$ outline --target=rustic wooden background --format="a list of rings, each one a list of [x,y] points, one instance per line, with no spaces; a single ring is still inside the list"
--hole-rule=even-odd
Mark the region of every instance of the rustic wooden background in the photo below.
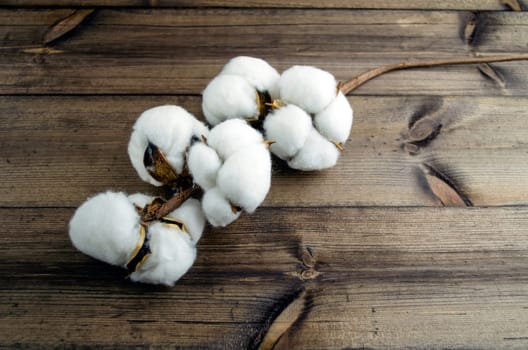
[[[121,348],[144,346],[219,349],[489,348],[528,349],[528,62],[421,69],[388,74],[358,89],[349,98],[356,112],[353,133],[336,168],[318,173],[300,173],[275,165],[271,193],[254,215],[246,215],[225,229],[206,228],[195,267],[173,288],[135,284],[123,279],[125,271],[97,262],[74,250],[67,236],[67,224],[76,207],[90,195],[109,189],[132,192],[153,190],[138,179],[128,160],[126,146],[133,122],[144,109],[161,104],[180,104],[200,117],[200,92],[228,59],[239,54],[263,57],[280,70],[295,64],[316,65],[332,72],[343,81],[378,65],[407,60],[528,52],[528,2],[512,0],[303,0],[291,3],[280,0],[182,0],[178,1],[106,0],[2,0],[0,10],[0,228],[0,348],[78,347]]]

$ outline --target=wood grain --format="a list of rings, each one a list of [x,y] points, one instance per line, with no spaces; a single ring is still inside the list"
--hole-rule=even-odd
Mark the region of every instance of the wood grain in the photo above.
[[[448,0],[435,2],[427,0],[331,0],[322,2],[313,0],[282,1],[278,0],[184,0],[89,0],[85,1],[73,0],[61,0],[57,1],[45,0],[4,0],[2,5],[11,6],[68,6],[77,7],[81,6],[138,7],[232,7],[267,8],[272,7],[287,8],[291,7],[304,8],[322,8],[379,9],[406,9],[429,10],[501,10],[511,8],[505,5],[506,1],[492,0]],[[527,6],[524,0],[514,0],[524,10]]]
[[[73,346],[78,345],[124,348],[149,344],[207,348],[247,348],[266,325],[266,318],[290,295],[306,298],[305,309],[297,322],[280,338],[276,348],[331,349],[367,347],[384,349],[398,347],[455,348],[462,344],[469,348],[522,348],[528,346],[527,329],[528,286],[526,277],[528,240],[524,230],[528,224],[528,209],[519,207],[458,209],[450,208],[265,208],[242,218],[225,229],[207,229],[199,245],[199,257],[194,267],[173,289],[135,284],[123,279],[126,271],[99,263],[75,251],[68,241],[66,225],[74,210],[57,208],[25,209],[0,209],[0,222],[3,229],[4,244],[0,248],[0,316],[0,339],[5,347]],[[305,259],[307,249],[311,258]]]
[[[274,158],[274,173],[271,190],[264,206],[317,206],[321,205],[396,206],[433,206],[442,204],[428,186],[424,165],[440,173],[475,205],[527,205],[528,192],[527,105],[527,98],[509,97],[354,97],[349,98],[355,110],[355,121],[350,138],[336,167],[326,171],[305,173],[289,170],[278,160]],[[179,104],[201,117],[200,98],[191,96],[117,96],[65,97],[13,96],[0,98],[0,206],[77,206],[89,196],[108,189],[136,192],[152,192],[154,188],[141,182],[128,160],[127,145],[133,123],[143,110],[160,104]],[[426,119],[442,126],[434,137],[416,141],[417,124]],[[413,152],[409,153],[408,145],[413,146]]]
[[[72,12],[66,9],[42,10],[20,10],[0,9],[0,94],[198,94],[230,58],[237,55],[251,55],[264,58],[281,71],[294,64],[315,65],[330,71],[340,80],[347,80],[366,70],[385,64],[409,60],[526,52],[527,35],[526,14],[522,12],[485,12],[474,15],[468,12],[430,11],[396,11],[268,9],[210,9],[124,10],[100,9],[73,32],[53,44],[51,54],[33,51],[42,47],[43,36],[51,25]],[[391,73],[360,88],[356,94],[411,95],[510,95],[525,96],[528,89],[528,65],[524,62],[494,64],[504,79],[504,86],[485,80],[476,66],[444,67]],[[464,37],[464,26],[476,16],[475,33],[469,45]]]
[[[263,206],[224,229],[205,228],[195,266],[172,288],[135,284],[124,278],[126,271],[94,260],[75,250],[68,239],[68,222],[77,206],[88,197],[106,189],[149,192],[154,189],[139,180],[129,162],[126,147],[133,122],[144,109],[163,104],[180,104],[202,119],[199,94],[230,57],[242,54],[265,58],[280,71],[294,64],[319,65],[343,81],[373,67],[405,60],[481,56],[528,51],[528,17],[526,0],[403,0],[256,1],[228,0],[58,0],[4,0],[0,9],[0,224],[3,242],[0,252],[0,348],[61,348],[308,349],[528,349],[528,141],[528,64],[524,62],[425,69],[388,74],[358,89],[350,99],[355,113],[354,129],[336,168],[316,173],[294,172],[275,159],[271,191]],[[71,15],[75,8],[97,9],[78,26],[45,45],[53,26]]]

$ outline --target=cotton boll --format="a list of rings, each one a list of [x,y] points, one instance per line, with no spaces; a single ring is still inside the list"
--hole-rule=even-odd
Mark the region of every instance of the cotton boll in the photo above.
[[[345,143],[349,136],[353,120],[353,111],[347,99],[343,93],[339,92],[335,99],[321,112],[315,115],[314,122],[316,128],[322,135],[330,141],[341,143]]]
[[[205,192],[205,193],[202,199],[202,208],[207,220],[211,225],[224,227],[237,219],[240,215],[239,211],[235,213],[229,201],[221,190],[217,187],[215,187]]]
[[[200,202],[196,199],[191,198],[187,200],[179,207],[168,215],[168,217],[176,219],[184,223],[187,230],[192,237],[192,242],[195,246],[201,237],[204,227],[205,223],[205,219],[204,214],[202,210]]]
[[[260,92],[273,91],[277,90],[277,84],[280,77],[279,73],[270,65],[264,60],[257,58],[245,56],[239,56],[232,59],[225,65],[220,74],[229,74],[241,76],[245,79]]]
[[[213,126],[225,120],[233,118],[249,119],[258,117],[259,113],[259,107],[257,103],[257,93],[255,89],[248,81],[238,75],[222,74],[213,79],[207,86],[203,92],[202,101],[202,109],[207,120]]]
[[[180,229],[158,222],[149,226],[148,231],[149,242],[151,254],[148,257],[129,277],[132,281],[156,284],[162,284],[171,286],[187,272],[194,263],[196,256],[196,249],[194,244],[188,234]]]
[[[162,183],[154,179],[145,168],[143,161],[145,151],[149,143],[153,144],[161,150],[169,163],[177,173],[181,173],[185,163],[185,151],[190,144],[191,138],[194,136],[199,137],[203,134],[207,135],[208,131],[207,127],[184,109],[178,106],[167,105],[152,108],[143,112],[135,123],[128,147],[128,151],[130,159],[139,176],[145,181],[157,186],[163,185]]]
[[[195,183],[199,185],[202,189],[207,190],[215,186],[216,184],[216,179],[218,171],[222,163],[218,155],[214,149],[200,142],[194,144],[190,149],[187,156],[187,165]]]
[[[134,206],[123,193],[107,192],[91,197],[77,209],[69,224],[69,236],[74,246],[83,253],[110,264],[122,266],[126,265],[140,238],[140,218]]]
[[[276,142],[270,146],[270,151],[281,159],[288,159],[294,156],[301,148],[304,144],[312,128],[312,121],[310,116],[300,108],[292,104],[290,104],[275,110],[267,116],[264,122],[264,127],[266,138]]]
[[[254,145],[247,146],[231,155],[224,163],[219,171],[217,180],[218,186],[230,201],[232,203],[251,213],[260,205],[265,198],[270,188],[271,174],[271,162],[269,152],[265,144],[262,142]]]
[[[313,127],[303,147],[287,164],[292,168],[306,171],[315,170],[319,170],[333,167],[336,163],[339,156],[339,152],[336,146],[327,140],[316,131]]]
[[[243,148],[248,145],[258,143],[263,141],[262,135],[250,126],[244,120],[238,119],[230,119],[214,127],[210,132],[209,137],[207,140],[208,145],[214,149],[220,157],[221,159],[225,160],[232,154],[238,150]]]
[[[282,73],[279,82],[279,92],[281,100],[287,103],[292,103],[300,107],[307,112],[313,114],[318,113],[324,109],[335,98],[336,94],[337,84],[335,78],[329,73],[323,70],[309,66],[293,66]]]

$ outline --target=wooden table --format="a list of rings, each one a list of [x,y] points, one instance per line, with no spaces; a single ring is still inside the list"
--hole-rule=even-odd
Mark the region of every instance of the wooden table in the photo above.
[[[262,207],[223,229],[207,228],[199,245],[199,256],[192,270],[172,288],[136,284],[124,279],[125,271],[96,261],[75,250],[67,237],[68,222],[76,207],[88,197],[108,189],[145,193],[154,190],[139,180],[129,162],[126,147],[133,122],[144,109],[161,104],[180,104],[201,118],[200,92],[230,57],[243,54],[264,58],[281,71],[294,64],[317,65],[344,81],[370,68],[399,61],[528,52],[528,14],[514,10],[528,9],[528,1],[470,0],[427,1],[343,0],[286,2],[277,0],[86,1],[4,0],[0,13],[0,223],[0,346],[7,348],[75,348],[178,347],[192,349],[258,349],[454,348],[527,349],[528,339],[528,62],[431,68],[389,73],[359,88],[349,98],[356,116],[352,133],[336,168],[310,174],[292,171],[275,161],[271,191]]]

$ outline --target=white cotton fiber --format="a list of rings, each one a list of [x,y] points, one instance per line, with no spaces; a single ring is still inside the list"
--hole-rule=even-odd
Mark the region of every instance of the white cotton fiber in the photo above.
[[[335,99],[321,112],[315,115],[314,122],[316,129],[326,138],[330,141],[334,141],[338,143],[345,143],[349,136],[353,120],[353,111],[347,99],[343,93],[339,92]]]
[[[234,221],[240,216],[240,212],[234,213],[231,204],[222,191],[217,186],[205,192],[202,198],[202,208],[207,220],[211,225],[224,227]]]
[[[205,223],[205,218],[199,201],[191,198],[186,201],[179,207],[168,215],[167,217],[176,219],[184,224],[186,231],[181,230],[177,225],[168,225],[162,222],[156,222],[150,225],[148,229],[150,250],[151,254],[145,262],[139,266],[137,270],[130,275],[131,280],[148,283],[161,284],[171,286],[187,272],[195,261],[196,255],[196,245],[202,234]]]
[[[193,136],[200,137],[208,134],[208,129],[191,114],[179,106],[166,105],[152,108],[143,112],[135,123],[128,147],[128,151],[131,162],[141,179],[156,186],[161,186],[161,183],[150,176],[143,163],[144,154],[149,142],[155,145],[163,152],[169,163],[174,169],[178,173],[182,172],[185,162],[185,152],[190,143]]]
[[[140,194],[135,194],[128,197],[123,193],[107,192],[92,197],[80,206],[76,211],[70,222],[69,234],[74,246],[82,252],[107,263],[124,267],[133,259],[139,244],[142,244],[140,218],[134,204],[142,207],[151,202],[152,197]],[[195,245],[200,238],[204,227],[205,221],[200,204],[196,199],[189,199],[168,216],[182,221],[188,232],[181,230],[178,225],[170,225],[157,221],[148,226],[146,232],[150,253],[141,264],[136,265],[136,270],[129,276],[133,281],[157,284],[163,284],[171,286],[192,266],[196,256],[196,250]]]
[[[264,60],[257,58],[245,56],[239,56],[232,59],[225,65],[220,74],[228,74],[241,76],[252,85],[260,92],[276,92],[278,81],[280,77],[279,73],[270,65]]]
[[[154,197],[139,193],[138,193],[133,194],[128,196],[128,200],[138,207],[143,208],[148,204],[150,204],[154,198]]]
[[[295,105],[291,104],[275,110],[266,117],[264,124],[265,135],[266,139],[274,141],[270,148],[271,152],[280,158],[286,160],[295,155],[303,146],[312,128],[312,122],[311,117],[304,111]]]
[[[265,198],[270,188],[271,174],[271,162],[269,152],[266,145],[262,142],[247,146],[232,155],[226,160],[218,173],[217,184],[221,190],[232,203],[250,213],[252,213],[262,202]]]
[[[287,164],[292,168],[305,171],[326,169],[335,165],[339,156],[339,151],[334,144],[327,140],[316,131],[313,127],[303,147]]]
[[[69,225],[69,236],[74,246],[82,252],[92,257],[110,264],[122,266],[126,265],[140,238],[140,218],[134,206],[123,193],[108,192],[97,195],[89,199],[78,208],[72,218]]]
[[[230,119],[214,127],[210,132],[207,141],[208,145],[214,149],[220,157],[221,159],[225,160],[232,154],[248,145],[258,143],[263,141],[262,135],[250,126],[244,120],[238,119]]]
[[[293,66],[282,73],[279,82],[279,90],[280,98],[283,102],[292,103],[300,107],[307,112],[313,114],[318,113],[328,106],[337,94],[337,83],[333,75],[323,70],[309,66]]]
[[[237,75],[223,74],[214,78],[207,86],[203,92],[202,97],[202,109],[207,120],[212,126],[216,125],[225,120],[233,118],[249,119],[258,117],[259,113],[259,109],[257,103],[257,93],[254,87],[248,81]]]
[[[185,226],[188,232],[192,237],[192,242],[195,246],[201,237],[204,227],[205,223],[205,219],[204,214],[202,210],[200,202],[197,199],[191,198],[186,200],[183,204],[168,215],[168,217],[177,219],[185,224]]]
[[[202,189],[207,190],[215,186],[216,184],[216,179],[218,171],[222,163],[218,155],[214,149],[201,142],[196,142],[190,149],[187,156],[187,165],[195,183],[199,185]]]
[[[174,227],[173,225],[169,226],[159,222],[157,222],[149,226],[148,231],[151,254],[129,277],[133,281],[156,284],[162,284],[171,286],[187,272],[195,261],[196,255],[196,248],[188,233]]]

